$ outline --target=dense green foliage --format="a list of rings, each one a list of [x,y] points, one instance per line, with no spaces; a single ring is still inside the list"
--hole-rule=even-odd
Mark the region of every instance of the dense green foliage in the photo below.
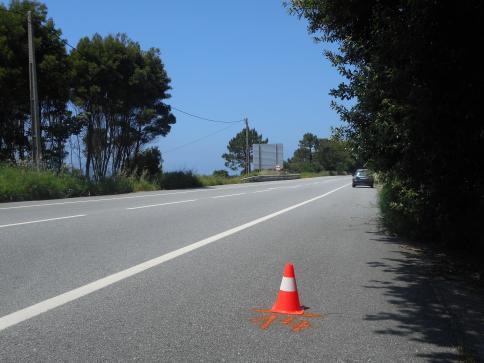
[[[158,172],[153,165],[157,156],[151,151],[143,151],[145,146],[159,136],[166,136],[175,122],[169,106],[163,102],[169,98],[170,81],[160,57],[159,50],[154,48],[144,51],[137,42],[131,40],[124,34],[103,36],[97,35],[80,39],[75,49],[68,55],[61,32],[47,16],[47,6],[36,1],[24,0],[12,0],[8,7],[0,3],[0,161],[12,164],[22,164],[31,157],[30,141],[31,129],[27,40],[27,11],[32,11],[32,23],[34,30],[39,92],[43,162],[45,168],[60,172],[69,153],[73,164],[81,170],[87,178],[100,181],[109,175],[126,174],[135,170],[139,173],[147,172],[151,177]]]
[[[228,178],[229,176],[229,172],[223,169],[219,169],[221,170],[214,170],[212,174],[215,177],[219,177]]]
[[[202,185],[200,181],[195,174],[191,171],[176,171],[174,172],[167,172],[162,174],[159,180],[159,184],[161,189],[179,189],[186,188],[201,187]]]
[[[295,151],[293,157],[289,159],[285,164],[285,169],[295,172],[308,172],[319,173],[322,171],[333,171],[338,173],[354,171],[356,163],[349,151],[346,142],[333,138],[329,139],[319,138],[315,135],[307,132],[299,142],[299,147]]]
[[[0,166],[0,202],[24,200],[35,200],[53,198],[62,198],[83,195],[87,195],[88,191],[88,184],[84,179],[76,177],[72,175],[63,173],[55,174],[49,171],[35,171],[22,167],[12,167]]]
[[[167,93],[170,81],[165,71],[157,49],[142,51],[139,44],[131,40],[125,34],[103,37],[97,34],[90,38],[82,38],[70,56],[72,63],[72,101],[80,113],[78,118],[83,127],[81,133],[86,146],[85,151],[86,160],[85,173],[88,177],[92,168],[94,179],[105,177],[108,173],[115,174],[125,171],[131,161],[141,150],[142,146],[152,141],[157,136],[166,136],[175,120],[170,108],[161,101],[171,96]]]
[[[156,147],[152,147],[136,154],[134,156],[130,161],[128,165],[128,169],[131,175],[135,174],[140,177],[144,176],[152,180],[160,174],[161,170],[161,165],[162,159],[160,150]]]
[[[26,12],[32,10],[32,23],[34,31],[39,89],[40,110],[42,123],[43,151],[48,166],[55,169],[60,170],[63,160],[66,155],[65,144],[72,131],[72,121],[71,114],[66,107],[69,96],[69,62],[64,43],[60,40],[61,31],[56,28],[52,19],[48,19],[45,5],[31,1],[13,1],[8,9],[0,3],[0,161],[11,161],[28,159],[31,150],[29,139],[31,126],[30,119],[27,32]]]
[[[57,173],[43,170],[39,171],[25,166],[13,166],[0,165],[0,202],[52,199],[84,196],[113,194],[164,189],[177,189],[236,183],[242,182],[240,177],[209,176],[197,175],[190,171],[183,171],[160,173],[150,180],[143,176],[138,177],[119,175],[102,178],[96,181],[88,179],[78,173],[73,173],[66,170]]]
[[[249,129],[249,133],[248,137],[249,141],[249,154],[250,162],[248,166],[249,171],[245,169],[247,168],[246,161],[247,159],[246,139],[246,132],[245,128],[244,128],[232,138],[229,142],[227,146],[228,152],[223,154],[222,156],[226,161],[224,165],[235,171],[241,169],[243,174],[250,172],[250,164],[253,160],[252,149],[252,144],[261,144],[268,143],[268,138],[264,139],[262,135],[258,134],[255,129]]]
[[[292,0],[290,11],[309,20],[309,30],[322,40],[339,43],[339,53],[327,52],[328,58],[348,81],[330,93],[342,100],[353,100],[352,106],[333,105],[348,125],[344,132],[358,155],[380,173],[380,178],[385,184],[382,194],[383,215],[390,229],[403,235],[445,242],[462,249],[484,249],[483,234],[479,226],[484,219],[484,170],[482,148],[484,144],[484,126],[480,102],[482,82],[482,73],[475,36],[480,33],[484,3],[476,0],[462,2],[432,1],[414,1]]]
[[[103,178],[97,181],[90,180],[80,175],[75,175],[67,171],[63,171],[55,173],[51,171],[40,171],[25,167],[18,166],[14,167],[6,166],[0,166],[0,202],[62,198],[95,195],[114,194],[145,190],[153,190],[158,189],[157,185],[149,181],[142,178],[137,178],[120,175]]]
[[[25,166],[13,166],[0,165],[0,202],[5,202],[48,199],[124,193],[143,191],[150,191],[162,189],[177,189],[201,187],[228,184],[234,184],[243,182],[243,178],[239,176],[231,176],[218,174],[214,175],[198,175],[190,171],[181,171],[160,173],[149,180],[146,176],[131,176],[119,175],[107,177],[97,180],[89,180],[78,172],[71,172],[64,170],[57,172],[33,169]],[[336,172],[323,171],[319,173],[302,173],[302,177],[312,177],[332,175],[336,175]]]

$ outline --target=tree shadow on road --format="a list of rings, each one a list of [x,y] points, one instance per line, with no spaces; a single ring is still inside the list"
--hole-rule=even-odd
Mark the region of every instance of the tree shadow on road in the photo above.
[[[395,308],[388,312],[381,312],[374,314],[368,314],[364,319],[368,321],[389,321],[392,328],[376,330],[375,333],[407,337],[409,340],[423,343],[430,349],[416,353],[416,358],[433,362],[474,361],[472,356],[476,356],[476,351],[466,344],[467,335],[466,328],[460,322],[459,314],[455,310],[456,301],[449,301],[446,295],[448,291],[445,286],[446,282],[434,273],[434,261],[423,253],[419,246],[413,246],[396,238],[390,237],[381,232],[367,232],[373,234],[371,240],[382,243],[394,245],[394,257],[368,262],[368,266],[377,269],[392,275],[386,281],[370,280],[365,288],[383,290],[387,299]],[[481,317],[478,305],[469,304],[465,309],[465,313]],[[433,352],[431,346],[440,348],[440,352]],[[459,348],[456,353],[452,348]]]

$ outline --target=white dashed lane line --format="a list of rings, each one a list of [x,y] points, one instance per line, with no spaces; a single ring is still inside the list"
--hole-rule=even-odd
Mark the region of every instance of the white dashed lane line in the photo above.
[[[87,216],[84,214],[82,215],[78,215],[59,217],[46,219],[42,219],[29,221],[15,223],[0,225],[0,228],[10,227],[22,225],[38,223],[54,221],[68,219],[77,218]]]
[[[157,207],[161,206],[177,204],[193,202],[197,201],[199,199],[193,199],[189,200],[186,200],[171,202],[157,204],[147,205],[134,207],[124,208],[127,210],[132,210],[146,208]]]
[[[216,196],[211,197],[212,199],[216,199],[228,197],[244,195],[248,193],[234,193],[236,194],[232,194]]]
[[[8,328],[46,312],[90,294],[94,292],[138,274],[171,260],[215,242],[281,215],[321,199],[329,195],[350,185],[350,183],[338,187],[325,193],[274,212],[241,225],[232,228],[167,253],[92,282],[35,304],[24,308],[4,316],[0,318],[0,331]],[[78,216],[71,216],[63,218],[73,218]]]

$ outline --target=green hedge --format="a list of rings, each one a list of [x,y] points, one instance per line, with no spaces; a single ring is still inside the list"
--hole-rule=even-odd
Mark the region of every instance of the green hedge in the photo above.
[[[238,176],[227,177],[219,173],[215,175],[197,175],[190,171],[178,171],[161,173],[152,181],[136,176],[126,176],[122,175],[107,177],[98,181],[90,181],[79,175],[75,175],[69,172],[56,173],[44,170],[39,171],[28,167],[0,166],[0,202],[6,202],[64,198],[94,195],[116,194],[143,191],[149,191],[163,189],[182,189],[216,185],[240,183],[242,178]],[[327,173],[305,175],[305,177],[327,175]]]
[[[379,192],[378,201],[383,225],[390,233],[406,237],[414,238],[418,238],[422,231],[422,218],[421,214],[423,202],[416,191],[405,186],[396,180],[387,180],[381,186]]]
[[[177,171],[173,172],[166,172],[162,174],[159,178],[159,185],[161,189],[179,189],[197,187],[201,187],[202,184],[196,175],[191,171]]]
[[[66,173],[55,174],[49,171],[37,171],[22,167],[16,167],[0,166],[0,201],[10,201],[33,200],[56,198],[63,198],[89,194],[89,183],[85,180]]]
[[[122,176],[109,177],[98,181],[88,181],[85,177],[74,175],[68,172],[64,172],[57,174],[50,171],[41,170],[41,171],[25,167],[0,166],[0,202],[49,199],[64,198],[93,195],[117,194],[145,190],[155,190],[159,187],[155,184],[141,178]]]

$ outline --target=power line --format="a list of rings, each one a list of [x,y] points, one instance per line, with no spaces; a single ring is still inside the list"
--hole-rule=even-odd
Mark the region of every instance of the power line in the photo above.
[[[232,124],[228,126],[206,135],[199,138],[173,148],[165,151],[162,151],[162,155],[165,154],[175,151],[198,142],[215,135],[220,133],[231,128],[237,124],[233,123]]]
[[[174,110],[184,114],[192,117],[210,122],[219,123],[223,123],[228,124],[235,123],[244,122],[244,119],[233,121],[217,120],[201,116],[188,112],[174,106],[169,106]],[[61,42],[73,50],[78,52],[82,56],[91,62],[91,58],[86,55],[74,46],[70,44],[67,40],[61,38],[59,34],[54,31],[52,34],[58,38]],[[27,16],[27,13],[20,12],[15,10],[7,9],[0,7],[0,9],[6,12],[10,12],[25,16]]]
[[[244,119],[233,121],[229,121],[217,120],[193,114],[176,107],[172,106],[171,107],[171,108],[177,111],[192,117],[200,119],[211,122],[220,123],[235,123],[242,122],[245,120]],[[60,41],[73,50],[77,51],[80,54],[85,58],[89,58],[78,49],[74,46],[70,44],[67,40],[61,38],[59,34],[55,31],[51,33],[57,37]],[[16,10],[8,9],[0,7],[0,10],[2,10],[6,12],[11,12],[20,15],[27,16],[27,14]]]
[[[226,127],[204,136],[189,142],[163,152],[163,154],[169,153],[193,144],[215,135],[224,131],[230,128],[236,124],[246,121],[244,119],[232,121],[217,120],[197,115],[183,110],[174,106],[170,105],[170,108],[176,111],[195,118],[210,122],[217,123],[230,124],[230,126]],[[67,42],[67,40],[61,38],[59,34],[55,30],[52,34],[58,38],[61,42],[73,50],[78,52],[82,56],[88,60],[91,61],[86,55],[74,46]],[[0,10],[7,12],[12,12],[20,15],[27,16],[25,13],[14,10],[4,8],[0,7]]]
[[[172,109],[187,115],[192,117],[207,121],[212,122],[219,123],[223,123],[228,124],[244,122],[244,119],[233,121],[228,121],[216,120],[204,117],[190,113],[173,106],[171,106]]]

